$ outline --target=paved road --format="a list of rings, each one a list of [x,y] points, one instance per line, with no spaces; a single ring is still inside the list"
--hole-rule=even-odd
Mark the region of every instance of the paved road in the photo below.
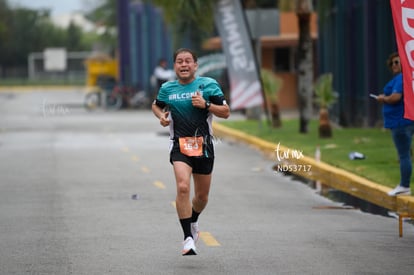
[[[272,161],[248,146],[220,139],[216,145],[217,157],[209,206],[199,219],[203,237],[198,243],[199,256],[185,257],[180,256],[182,235],[174,208],[175,186],[167,151],[168,145],[167,131],[160,126],[149,111],[87,112],[81,108],[83,92],[67,91],[0,93],[0,274],[414,274],[414,226],[405,224],[403,238],[399,238],[396,219],[350,210],[328,209],[338,204],[318,195],[304,184],[272,171]]]

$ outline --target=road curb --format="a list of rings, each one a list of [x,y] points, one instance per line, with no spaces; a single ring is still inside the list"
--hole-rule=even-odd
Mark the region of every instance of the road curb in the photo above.
[[[295,150],[273,143],[269,142],[234,129],[229,128],[214,121],[213,126],[214,134],[220,137],[224,137],[237,140],[254,146],[268,156],[272,155],[276,163],[285,166],[292,173],[311,180],[317,180],[324,184],[357,197],[388,209],[398,213],[403,213],[414,218],[414,196],[402,196],[392,197],[387,195],[387,192],[391,190],[390,188],[371,181],[344,170],[306,156],[286,158],[281,160],[276,159],[275,152],[277,148],[283,155],[288,155]],[[297,169],[300,167],[306,167],[302,169]]]

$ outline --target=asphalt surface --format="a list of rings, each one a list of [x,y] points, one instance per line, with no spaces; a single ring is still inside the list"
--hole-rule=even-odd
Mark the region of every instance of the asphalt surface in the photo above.
[[[302,183],[272,170],[273,161],[247,145],[220,138],[216,140],[216,161],[209,204],[200,217],[200,228],[203,234],[197,245],[200,255],[183,257],[180,253],[183,235],[174,209],[175,185],[171,166],[168,161],[168,144],[167,129],[162,128],[149,110],[140,110],[112,112],[98,109],[92,112],[82,109],[83,91],[0,91],[0,274],[414,274],[414,226],[405,222],[403,239],[398,237],[398,223],[396,219],[362,212],[354,209],[342,209],[340,203],[330,201]]]

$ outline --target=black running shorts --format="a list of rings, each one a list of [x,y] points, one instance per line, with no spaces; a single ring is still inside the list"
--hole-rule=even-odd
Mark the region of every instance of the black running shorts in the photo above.
[[[180,161],[185,163],[192,167],[192,173],[198,174],[202,174],[207,175],[212,173],[214,162],[214,155],[209,157],[202,156],[200,157],[190,157],[185,155],[180,152],[180,150],[178,142],[174,141],[174,143],[172,149],[170,153],[170,162],[172,165],[174,161]],[[214,145],[210,144],[206,146],[212,146]],[[213,152],[210,150],[213,148],[210,148],[209,152]]]

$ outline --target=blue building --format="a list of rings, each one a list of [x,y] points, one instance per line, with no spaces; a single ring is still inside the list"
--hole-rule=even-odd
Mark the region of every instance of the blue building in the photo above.
[[[162,10],[150,4],[139,1],[118,0],[117,5],[118,30],[119,36],[118,38],[119,52],[120,83],[127,85],[135,85],[146,91],[151,92],[150,78],[160,58],[165,58],[172,61],[172,44],[170,31],[163,21]],[[172,66],[172,62],[168,65]]]
[[[390,4],[390,0],[319,0],[317,5],[318,13],[318,31],[319,35],[318,44],[318,73],[332,72],[334,77],[334,89],[339,93],[339,100],[332,110],[332,114],[342,126],[370,126],[381,125],[381,106],[374,100],[368,97],[369,93],[381,93],[383,87],[392,76],[386,67],[385,62],[389,54],[397,50]]]

